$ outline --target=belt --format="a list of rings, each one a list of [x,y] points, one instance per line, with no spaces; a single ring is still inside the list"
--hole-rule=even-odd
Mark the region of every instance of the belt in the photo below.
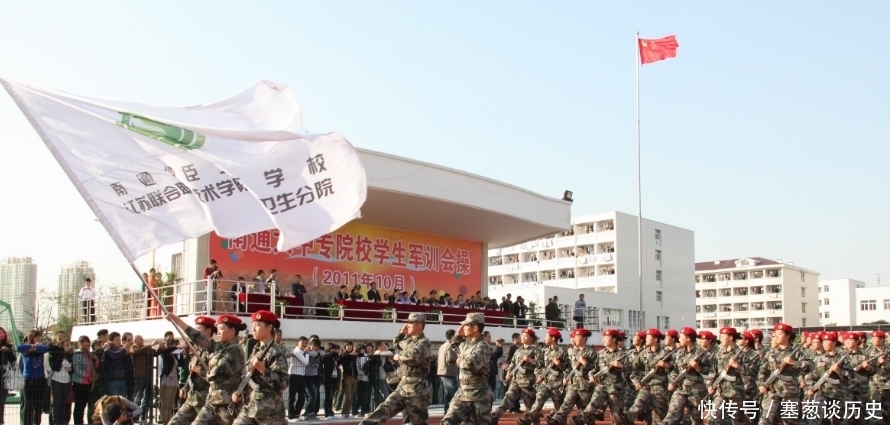
[[[401,376],[406,377],[422,378],[426,377],[426,374],[421,372],[406,372]]]
[[[466,385],[481,384],[487,384],[487,380],[485,378],[479,377],[472,377],[468,378],[462,378],[459,380],[460,384]]]

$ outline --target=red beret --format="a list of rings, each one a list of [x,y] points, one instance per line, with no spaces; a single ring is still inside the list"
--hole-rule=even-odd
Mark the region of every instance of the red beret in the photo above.
[[[875,330],[871,332],[871,336],[874,337],[884,338],[886,337],[885,333],[880,330]]]
[[[761,330],[757,329],[754,329],[750,331],[752,335],[757,336],[763,337],[763,333]]]
[[[843,339],[852,339],[859,340],[860,338],[859,339],[860,336],[858,332],[845,332],[843,336]]]
[[[787,332],[793,332],[794,330],[792,326],[785,323],[776,323],[773,328],[773,330],[779,330]]]
[[[529,334],[531,337],[536,338],[536,334],[533,328],[524,328],[520,333]]]
[[[263,322],[271,324],[278,326],[280,323],[278,318],[276,314],[270,311],[266,310],[259,310],[252,315],[251,318],[252,321],[256,321]]]
[[[820,335],[822,340],[838,341],[838,336],[837,332],[824,332]]]
[[[651,328],[646,331],[646,335],[651,335],[659,339],[663,339],[665,337],[664,336],[660,330],[656,328]],[[675,332],[676,334],[676,331],[672,331]]]
[[[858,333],[857,331],[860,340],[864,339],[867,337],[868,333],[865,331],[859,331]]]
[[[645,338],[646,336],[646,332],[642,331],[637,331],[639,332],[636,332],[635,336],[641,338]]]
[[[722,335],[734,335],[738,334],[737,330],[735,328],[731,327],[724,327],[720,329],[719,333]]]
[[[235,326],[241,325],[243,323],[237,316],[231,315],[220,315],[217,320],[219,323],[223,323]]]
[[[677,338],[679,334],[677,330],[673,329],[669,329],[665,334],[666,336],[670,336],[674,338]]]
[[[824,333],[822,332],[811,332],[810,334],[810,338],[816,340],[822,340],[823,338]]]
[[[750,342],[754,342],[754,335],[750,332],[746,331],[741,334],[743,338],[749,341]]]
[[[547,329],[547,335],[548,335],[555,337],[560,338],[562,337],[561,333],[558,328],[552,327]]]
[[[697,334],[694,328],[688,327],[683,327],[679,332],[688,336],[697,336]]]
[[[588,329],[582,328],[578,329],[572,330],[569,336],[571,337],[578,336],[588,337],[592,334],[591,333]]]
[[[802,338],[808,338],[812,336],[811,332],[809,331],[803,331],[801,334]]]
[[[603,337],[604,336],[609,336],[616,337],[616,338],[620,337],[620,333],[618,330],[614,329],[607,329],[602,332]]]
[[[195,324],[198,325],[203,325],[211,327],[215,326],[216,322],[215,320],[210,317],[206,316],[199,316],[195,318]]]

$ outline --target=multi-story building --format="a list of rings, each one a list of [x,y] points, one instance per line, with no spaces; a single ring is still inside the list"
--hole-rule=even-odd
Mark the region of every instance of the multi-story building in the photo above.
[[[851,279],[834,279],[819,282],[819,305],[820,317],[819,326],[855,326],[882,320],[888,320],[890,313],[890,286],[866,286],[864,282]]]
[[[736,259],[695,263],[696,325],[700,329],[715,330],[727,326],[743,329],[766,328],[780,322],[802,327],[815,325],[819,319],[818,296],[818,279],[819,273],[796,266],[789,262],[775,261],[759,257],[748,257]]]
[[[598,316],[599,326],[633,330],[655,327],[664,329],[692,325],[694,318],[694,287],[691,283],[694,273],[694,236],[692,231],[650,220],[643,219],[643,285],[640,291],[637,217],[614,211],[572,218],[572,228],[564,233],[514,246],[488,251],[489,296],[497,300],[509,293],[514,301],[518,295],[541,309],[554,296],[558,297],[564,321],[572,316],[571,308],[580,294],[584,294],[588,309],[596,309],[597,315],[588,315],[592,319]]]
[[[96,282],[96,278],[94,270],[90,263],[85,261],[78,261],[62,267],[59,276],[58,286],[59,306],[59,316],[73,317],[77,312],[77,295],[86,278],[90,278],[94,286]]]
[[[36,306],[37,292],[37,264],[33,263],[31,256],[30,257],[10,258],[0,260],[0,299],[10,305],[17,329],[21,332],[26,332],[35,327],[37,310]],[[10,329],[9,318],[5,315],[0,315],[0,325],[6,329]]]

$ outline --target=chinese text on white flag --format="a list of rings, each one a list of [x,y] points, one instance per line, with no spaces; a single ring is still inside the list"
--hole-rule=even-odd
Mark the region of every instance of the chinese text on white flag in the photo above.
[[[303,131],[300,108],[289,86],[261,81],[222,101],[189,108],[178,108],[87,98],[5,80],[0,80],[130,262],[155,248],[215,231],[226,239],[277,227],[280,233],[278,249],[286,250],[321,236],[360,216],[360,209],[366,198],[366,173],[354,148],[338,133],[315,135]]]

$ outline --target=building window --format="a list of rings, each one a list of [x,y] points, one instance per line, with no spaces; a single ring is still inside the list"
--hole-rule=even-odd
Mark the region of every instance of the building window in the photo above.
[[[823,292],[829,292],[829,288],[828,285],[824,285],[823,288]]]
[[[176,253],[171,256],[171,272],[175,274],[178,278],[183,276],[182,271],[182,253]]]
[[[669,327],[669,317],[665,316],[657,316],[657,324],[658,328],[663,329],[668,329]]]
[[[800,280],[801,282],[805,282],[805,274],[804,272],[800,272]]]
[[[806,327],[807,326],[806,322],[806,318],[802,318],[801,321],[802,327]]]
[[[662,280],[662,273],[660,270],[656,270],[655,279],[656,281],[661,282]]]
[[[863,311],[871,311],[876,310],[876,300],[861,300],[860,303],[860,310]]]
[[[656,244],[661,244],[661,230],[659,229],[655,229],[655,240]]]
[[[829,317],[829,313],[831,313],[827,311],[825,312],[824,313],[824,318],[828,319]]]
[[[801,289],[801,297],[804,298],[806,297],[806,289],[807,288],[803,287]]]
[[[884,310],[890,310],[890,299],[884,299],[883,302],[883,306]]]
[[[655,259],[660,262],[662,259],[662,254],[661,250],[655,250]]]
[[[824,305],[826,305],[826,306],[830,304],[829,301],[830,301],[829,298],[825,298],[824,301]]]
[[[601,320],[603,325],[609,327],[621,327],[621,309],[610,309],[604,308],[602,311],[602,315]]]
[[[658,302],[662,302],[662,295],[663,297],[662,291],[656,291],[656,301]],[[888,299],[886,302],[885,300],[885,305],[889,300]]]
[[[806,313],[806,309],[807,303],[803,303],[801,304],[802,308],[802,313]]]

